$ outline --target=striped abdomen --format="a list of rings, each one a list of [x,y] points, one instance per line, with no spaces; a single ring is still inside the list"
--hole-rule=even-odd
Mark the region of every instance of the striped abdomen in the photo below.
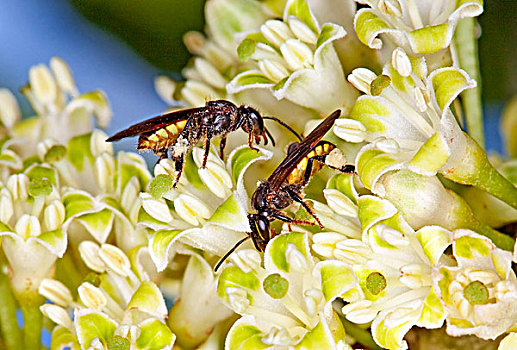
[[[312,161],[312,169],[310,169],[310,174],[308,178],[305,173],[309,170],[308,168],[309,160],[314,157],[319,156],[325,156],[329,154],[335,147],[333,144],[325,141],[320,141],[297,165],[287,177],[287,182],[290,184],[298,184],[303,186],[306,185],[305,179],[309,178],[315,173],[319,171],[323,165],[320,161]]]
[[[188,120],[184,119],[170,124],[166,126],[141,134],[138,141],[138,149],[140,150],[144,149],[147,150],[151,150],[155,152],[160,152],[169,148],[173,146],[178,137],[181,134]]]

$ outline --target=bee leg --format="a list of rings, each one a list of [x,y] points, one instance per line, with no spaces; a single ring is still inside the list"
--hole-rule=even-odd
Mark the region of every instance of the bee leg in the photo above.
[[[346,164],[339,169],[336,170],[340,170],[338,171],[349,174],[351,174],[355,173],[355,166],[350,164]]]
[[[310,225],[316,225],[313,222],[304,220],[296,219],[291,218],[285,215],[279,213],[275,213],[271,216],[274,218],[284,222],[288,224],[289,230],[290,231],[292,231],[291,224],[297,225],[295,224]]]
[[[248,144],[249,148],[258,152],[259,152],[259,149],[254,147],[253,144],[253,126],[251,120],[248,119],[247,121],[248,133]]]
[[[274,227],[273,227],[271,231],[271,234],[270,239],[274,238],[277,234],[277,233]]]
[[[203,162],[201,167],[203,170],[206,166],[207,161],[210,149],[210,142],[212,137],[212,133],[213,131],[211,126],[209,126],[206,131],[207,132],[204,149],[204,155]]]
[[[306,170],[304,174],[304,184],[307,184],[309,181],[310,180],[312,171],[313,163],[315,160],[325,164],[326,155],[319,155],[309,158],[307,163]]]
[[[220,143],[220,157],[224,162],[224,149],[226,145],[226,137],[222,137]]]
[[[159,154],[160,154],[160,156],[155,165],[155,166],[159,164],[160,163],[162,159],[167,159],[168,157],[168,150],[166,149],[162,150],[161,150]]]
[[[184,165],[183,166],[184,160],[184,155],[182,154],[175,159],[175,169],[177,172],[176,178],[173,185],[173,188],[176,188],[182,174],[183,169]]]
[[[321,229],[325,229],[323,225],[312,209],[295,191],[288,187],[285,187],[285,188],[287,192],[293,200],[301,204],[304,209],[314,218],[320,227]]]
[[[250,132],[248,138],[248,144],[249,148],[258,152],[259,150],[259,149],[253,146],[253,136],[252,132]]]

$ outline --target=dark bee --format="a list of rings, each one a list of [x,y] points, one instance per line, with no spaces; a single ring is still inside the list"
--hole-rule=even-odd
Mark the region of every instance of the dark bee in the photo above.
[[[173,187],[176,187],[182,173],[185,156],[198,142],[204,141],[204,156],[201,168],[205,168],[210,148],[210,142],[212,138],[221,137],[220,154],[223,159],[227,134],[241,128],[248,134],[248,144],[251,149],[259,151],[253,145],[253,140],[258,145],[262,137],[266,145],[269,137],[274,147],[275,143],[273,137],[264,125],[264,119],[274,120],[286,128],[301,140],[300,136],[286,124],[274,117],[262,117],[256,109],[245,105],[237,106],[230,101],[222,100],[208,101],[204,107],[193,108],[167,113],[138,123],[109,137],[106,141],[111,142],[125,138],[139,135],[137,150],[150,150],[160,157],[157,163],[168,156],[169,148],[171,152],[171,157],[174,161],[177,174]]]
[[[257,212],[248,214],[248,219],[251,231],[248,236],[236,243],[234,247],[216,264],[215,271],[219,268],[224,260],[242,243],[251,238],[257,251],[264,251],[267,244],[276,234],[270,230],[271,221],[280,220],[289,224],[307,224],[314,225],[313,222],[291,218],[281,211],[297,201],[315,220],[323,230],[323,226],[311,208],[302,198],[302,190],[308,183],[313,175],[325,165],[345,173],[352,173],[356,170],[353,165],[345,164],[343,157],[334,144],[320,140],[333,125],[335,120],[341,115],[338,109],[320,123],[307,137],[298,143],[292,143],[289,147],[287,156],[274,171],[266,181],[262,181],[251,197],[251,206]]]

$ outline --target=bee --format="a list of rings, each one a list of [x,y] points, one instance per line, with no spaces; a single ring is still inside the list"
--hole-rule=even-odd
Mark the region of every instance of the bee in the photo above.
[[[183,170],[185,156],[199,142],[204,141],[204,156],[201,168],[205,168],[209,153],[211,140],[217,137],[221,138],[219,149],[221,158],[224,158],[224,149],[226,145],[226,139],[228,134],[240,128],[248,134],[248,145],[251,149],[259,151],[253,145],[253,140],[257,145],[263,139],[266,146],[269,138],[275,147],[275,142],[272,136],[264,124],[264,119],[272,119],[289,130],[301,141],[301,137],[292,128],[277,118],[268,116],[261,116],[257,110],[247,105],[238,106],[227,100],[207,101],[204,107],[193,108],[166,113],[150,119],[145,120],[119,132],[105,140],[111,142],[134,136],[139,136],[137,150],[152,150],[159,158],[157,163],[167,158],[170,149],[171,158],[175,163],[176,177],[173,187],[177,186]]]
[[[246,237],[236,243],[232,249],[222,257],[215,267],[215,272],[227,258],[244,242],[249,239],[253,241],[255,248],[259,251],[264,251],[268,242],[276,235],[270,228],[271,221],[279,220],[289,224],[305,224],[314,225],[314,222],[292,218],[281,211],[295,202],[299,203],[315,220],[322,230],[324,227],[308,203],[303,200],[302,190],[308,183],[313,175],[325,165],[345,173],[355,173],[355,165],[347,164],[343,155],[335,145],[327,141],[321,141],[322,138],[332,126],[334,122],[340,115],[340,111],[336,110],[325,119],[305,138],[301,141],[290,145],[286,157],[273,172],[266,181],[261,182],[251,197],[251,206],[256,213],[249,213],[247,217],[251,230]]]

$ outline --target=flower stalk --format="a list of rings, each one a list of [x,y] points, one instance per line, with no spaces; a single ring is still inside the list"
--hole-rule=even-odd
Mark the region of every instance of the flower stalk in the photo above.
[[[471,185],[489,193],[503,201],[517,210],[517,187],[515,186],[495,169],[490,162],[486,154],[478,143],[466,134],[466,145],[467,151],[461,163],[455,167],[447,169],[441,173],[447,178],[464,185]]]
[[[41,350],[41,335],[43,324],[43,316],[39,308],[44,303],[44,299],[36,293],[24,298],[18,298],[19,301],[24,323],[24,349],[29,350]]]
[[[464,109],[467,129],[470,135],[483,149],[485,145],[482,108],[481,101],[481,79],[479,67],[479,62],[478,47],[476,35],[476,18],[463,18],[458,23],[455,35],[455,41],[460,67],[466,71],[470,77],[476,80],[478,85],[471,89],[463,91],[461,95]]]
[[[368,348],[374,350],[379,350],[384,349],[377,345],[374,340],[370,331],[364,328],[360,325],[353,323],[349,321],[344,317],[340,317],[340,319],[343,324],[347,334],[353,338],[359,343],[366,346]]]
[[[12,350],[19,349],[22,344],[22,334],[18,326],[16,314],[16,301],[11,290],[8,276],[2,272],[0,272],[0,327],[2,336],[7,350]]]

